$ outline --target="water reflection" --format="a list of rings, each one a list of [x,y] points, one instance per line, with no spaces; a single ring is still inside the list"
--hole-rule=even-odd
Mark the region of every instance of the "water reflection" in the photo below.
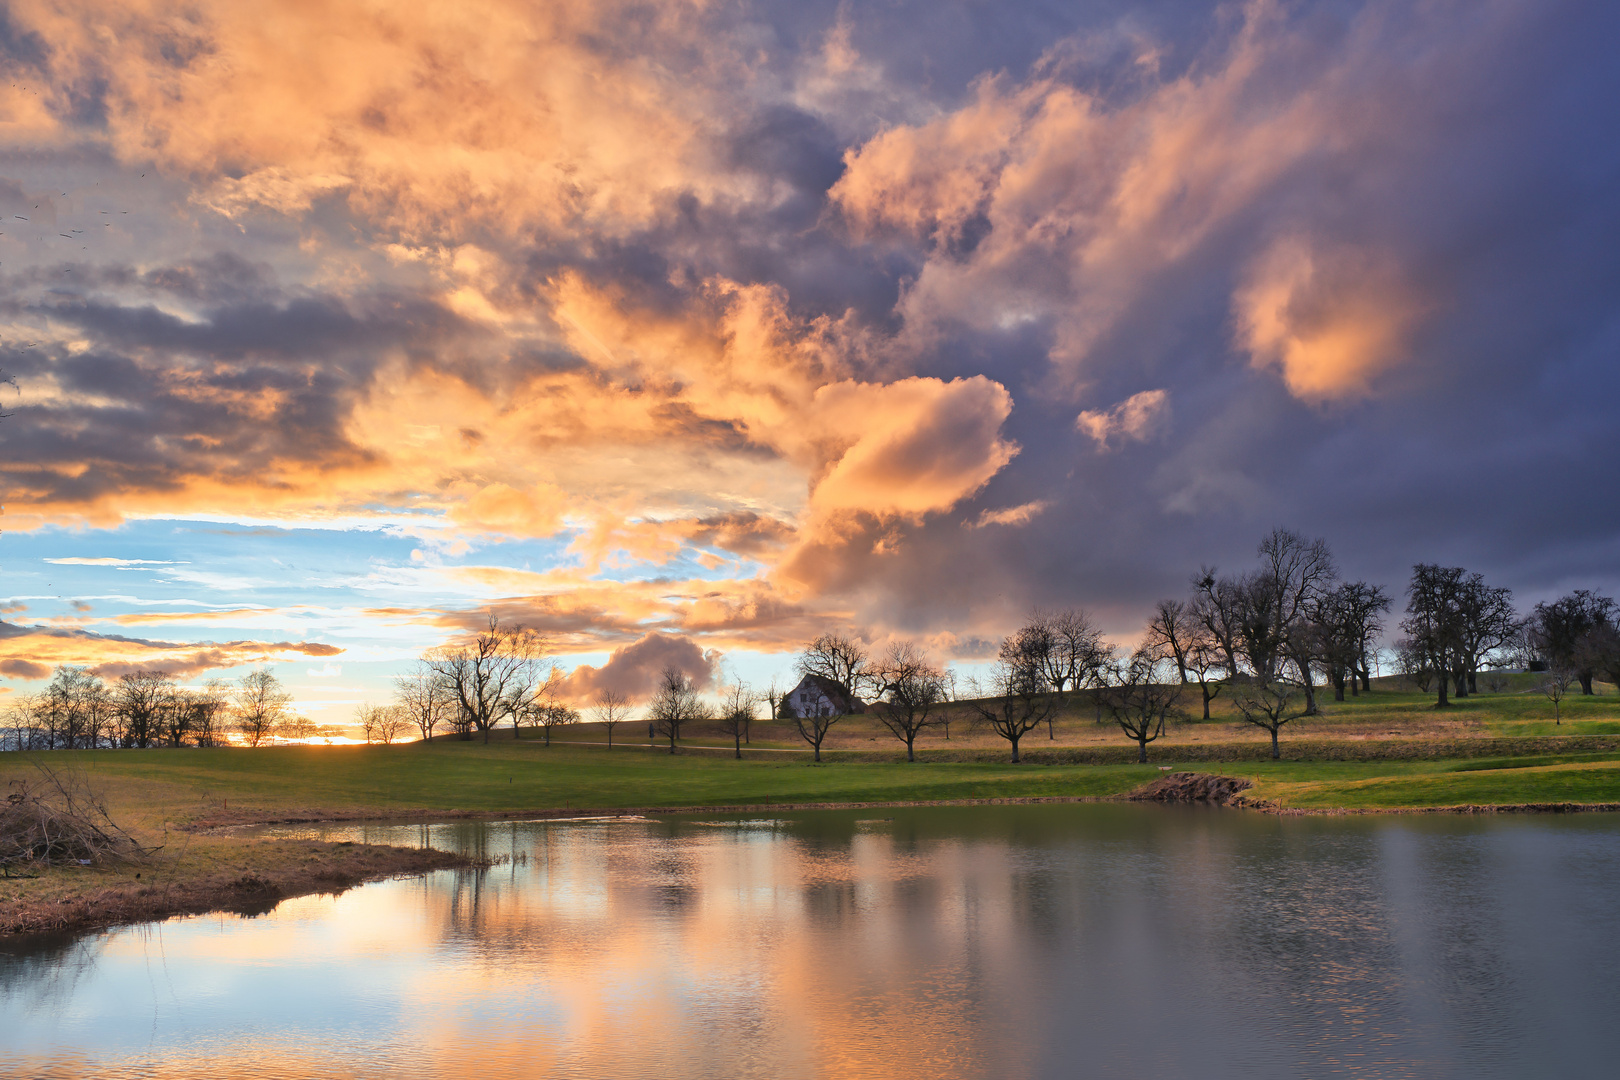
[[[307,834],[468,850],[496,864],[284,903],[264,918],[197,918],[0,954],[0,1037],[9,1067],[26,1075],[307,1076],[921,1077],[1218,1076],[1607,1076],[1620,1043],[1605,1020],[1620,1003],[1620,818],[1286,820],[1232,812],[1125,806],[1027,806],[812,813],[781,818],[370,826],[303,831]]]

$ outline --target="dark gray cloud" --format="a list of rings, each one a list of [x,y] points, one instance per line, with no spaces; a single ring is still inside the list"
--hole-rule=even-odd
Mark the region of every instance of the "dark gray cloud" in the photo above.
[[[790,567],[825,609],[907,632],[996,628],[1035,604],[1088,603],[1122,632],[1201,564],[1246,565],[1259,536],[1277,524],[1330,539],[1347,571],[1399,587],[1413,561],[1462,562],[1532,598],[1574,585],[1620,588],[1620,511],[1601,495],[1620,437],[1611,405],[1620,390],[1620,141],[1620,10],[1597,2],[1223,4],[724,4],[671,30],[652,6],[627,12],[613,34],[576,43],[593,59],[658,66],[706,102],[690,172],[618,217],[588,209],[597,191],[580,180],[565,213],[476,215],[458,204],[403,226],[334,180],[295,211],[246,210],[228,222],[187,202],[212,254],[103,260],[39,247],[28,272],[8,265],[3,315],[46,341],[32,350],[8,331],[0,364],[28,386],[58,385],[73,399],[27,402],[0,432],[11,487],[66,506],[206,477],[248,484],[268,461],[332,470],[372,461],[350,438],[354,410],[390,362],[477,388],[500,414],[522,380],[564,373],[618,391],[613,349],[582,344],[553,305],[564,278],[601,290],[634,325],[699,323],[718,283],[777,289],[791,334],[837,325],[844,373],[862,379],[993,377],[1017,403],[1003,431],[1022,451],[972,498],[923,520],[871,514],[803,539]],[[613,401],[628,414],[639,404],[667,444],[765,463],[785,454],[741,418],[646,378]],[[763,491],[681,510],[683,543],[767,559],[794,546]],[[1075,422],[1156,389],[1167,392],[1162,424],[1104,446]],[[67,74],[55,109],[88,138],[107,121],[95,72]],[[606,609],[538,601],[512,603],[571,634],[633,625]],[[466,281],[541,326],[513,336],[444,299]],[[1286,293],[1271,312],[1328,367],[1313,368],[1250,324],[1264,285]],[[538,408],[526,452],[543,468],[587,440]],[[0,54],[43,71],[54,61],[45,41],[0,18]],[[1365,333],[1380,358],[1363,373],[1328,371],[1334,338]],[[691,379],[673,330],[639,359]],[[166,65],[184,69],[215,46],[199,37],[160,48]],[[457,279],[451,271],[463,243],[490,253],[497,269]],[[32,207],[33,179],[0,182],[0,204]],[[375,104],[367,132],[405,130],[400,107]],[[1190,157],[1142,150],[1168,130],[1185,135]],[[862,166],[900,179],[852,194]],[[419,261],[384,265],[376,253],[393,243]],[[446,417],[483,439],[492,417]],[[550,383],[558,415],[577,405]],[[1016,520],[984,515],[1040,504]]]

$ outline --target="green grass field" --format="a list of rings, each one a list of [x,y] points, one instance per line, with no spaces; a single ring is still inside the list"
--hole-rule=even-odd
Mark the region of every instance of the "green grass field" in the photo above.
[[[1583,735],[1620,735],[1620,695],[1611,684],[1598,683],[1596,696],[1571,695],[1561,703],[1557,720],[1553,704],[1535,689],[1537,676],[1520,674],[1505,677],[1501,691],[1491,692],[1482,680],[1479,694],[1453,702],[1446,710],[1435,709],[1433,692],[1421,692],[1391,676],[1374,680],[1373,691],[1336,703],[1329,688],[1318,689],[1320,715],[1295,721],[1285,727],[1282,741],[1323,738],[1350,739],[1401,737],[1517,737]],[[1203,720],[1200,696],[1195,685],[1184,691],[1163,742],[1167,745],[1266,739],[1262,731],[1242,723],[1226,692],[1214,699],[1210,721]],[[1098,723],[1090,692],[1073,695],[1055,720],[1052,740],[1044,727],[1025,736],[1024,747],[1124,745],[1117,727]],[[928,729],[918,740],[918,750],[928,752],[1005,748],[996,737],[970,729],[971,707],[962,702],[949,707],[953,718],[949,740],[941,728]],[[829,749],[898,752],[902,745],[870,715],[842,718],[832,729],[826,745]],[[754,727],[753,744],[756,748],[802,749],[804,745],[784,722],[759,721]],[[688,729],[692,745],[730,746],[730,741],[709,725],[697,724]],[[565,740],[598,743],[605,740],[602,731],[586,723],[557,736]],[[619,742],[646,744],[646,727],[629,724],[620,729]]]
[[[64,752],[36,756],[51,767],[83,770],[117,815],[144,829],[204,823],[445,811],[496,814],[557,809],[605,809],[1115,795],[1129,791],[1161,774],[1156,764],[1058,765],[961,762],[830,761],[818,766],[797,757],[764,761],[557,746],[508,741],[423,746]],[[1620,803],[1619,749],[1609,753],[1452,760],[1215,762],[1175,766],[1251,778],[1258,796],[1297,808],[1389,808],[1563,802]],[[33,771],[22,754],[0,762],[0,782]]]
[[[1097,724],[1087,701],[1075,700],[1055,727],[1055,740],[1033,731],[1023,745],[1035,758],[1091,760],[1098,764],[1006,763],[1004,743],[957,722],[949,741],[936,729],[918,743],[926,760],[907,765],[900,745],[868,715],[839,722],[827,762],[815,766],[805,754],[768,751],[795,745],[785,724],[759,723],[753,757],[739,762],[710,749],[721,741],[698,725],[682,754],[668,755],[622,733],[613,751],[595,743],[602,735],[586,724],[565,733],[571,744],[547,747],[531,732],[516,741],[507,730],[489,744],[439,739],[428,745],[238,748],[0,754],[0,784],[32,774],[31,760],[82,771],[105,793],[110,807],[140,828],[309,817],[445,812],[508,814],[528,811],[1116,795],[1158,776],[1160,764],[1254,779],[1257,796],[1297,808],[1415,808],[1473,804],[1620,803],[1620,743],[1591,737],[1620,734],[1620,694],[1607,685],[1598,696],[1566,700],[1562,725],[1550,722],[1550,705],[1519,675],[1499,693],[1484,692],[1444,711],[1433,709],[1431,697],[1380,679],[1373,692],[1340,704],[1323,694],[1324,715],[1284,728],[1283,753],[1307,760],[1256,761],[1266,735],[1236,722],[1223,701],[1212,719],[1175,722],[1147,765],[1118,763],[1135,752],[1115,728]]]

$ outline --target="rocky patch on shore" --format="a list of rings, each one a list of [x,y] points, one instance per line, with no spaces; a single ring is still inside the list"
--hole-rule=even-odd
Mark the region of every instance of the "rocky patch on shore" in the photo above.
[[[1193,772],[1178,772],[1168,774],[1126,795],[1125,799],[1133,801],[1184,802],[1208,803],[1218,805],[1242,805],[1246,802],[1239,794],[1253,786],[1249,780],[1212,774]]]

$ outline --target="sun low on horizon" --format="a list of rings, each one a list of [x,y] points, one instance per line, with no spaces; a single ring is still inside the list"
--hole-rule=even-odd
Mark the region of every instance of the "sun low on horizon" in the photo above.
[[[1528,603],[1574,588],[1620,588],[1620,514],[1600,482],[1620,446],[1616,417],[1620,70],[1605,54],[1619,16],[1600,4],[1291,2],[1028,5],[691,2],[332,4],[18,0],[0,21],[0,497],[0,709],[68,663],[105,675],[160,669],[189,684],[271,664],[305,714],[342,725],[425,652],[498,620],[535,631],[580,691],[612,681],[637,696],[672,662],[716,685],[785,674],[802,643],[827,630],[918,643],[940,663],[980,664],[1032,608],[1080,607],[1121,642],[1203,565],[1241,569],[1272,527],[1328,539],[1344,572],[1400,590],[1415,562],[1478,569]]]

